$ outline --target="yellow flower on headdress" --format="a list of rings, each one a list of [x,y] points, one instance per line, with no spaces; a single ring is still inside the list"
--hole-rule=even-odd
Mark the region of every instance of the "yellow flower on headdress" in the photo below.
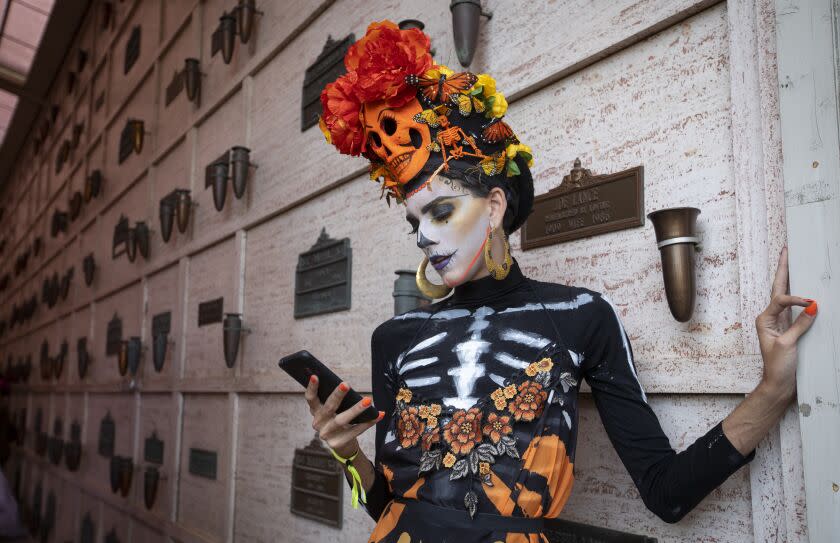
[[[424,73],[424,77],[438,79],[441,75],[445,75],[448,79],[454,72],[445,65],[437,65],[432,68],[428,70]]]
[[[532,151],[530,147],[524,144],[520,143],[512,143],[506,147],[506,154],[508,158],[512,160],[517,154],[521,155],[527,160],[527,164],[529,168],[533,166],[533,162]]]
[[[508,105],[506,100],[503,94],[496,92],[491,96],[492,100],[492,105],[490,111],[493,117],[502,117],[505,113],[507,109]]]
[[[322,116],[319,115],[319,127],[323,134],[327,143],[332,143],[331,139],[331,135]]]
[[[473,88],[474,89],[480,87],[482,88],[482,94],[484,98],[487,98],[494,95],[496,92],[496,82],[490,75],[486,74],[478,74],[478,79]]]

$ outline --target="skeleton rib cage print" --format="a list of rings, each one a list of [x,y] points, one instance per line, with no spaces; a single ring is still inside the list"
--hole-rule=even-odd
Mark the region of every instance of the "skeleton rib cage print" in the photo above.
[[[367,495],[367,510],[377,523],[370,542],[470,541],[543,542],[542,521],[559,515],[572,490],[577,427],[577,396],[582,379],[586,380],[610,440],[649,509],[666,522],[676,522],[755,454],[741,455],[723,434],[720,422],[681,453],[674,451],[641,387],[633,360],[632,348],[614,305],[603,294],[583,288],[526,279],[514,258],[510,274],[502,281],[487,277],[459,285],[448,299],[394,317],[378,326],[372,336],[372,387],[375,405],[387,414],[376,428],[375,481]]]

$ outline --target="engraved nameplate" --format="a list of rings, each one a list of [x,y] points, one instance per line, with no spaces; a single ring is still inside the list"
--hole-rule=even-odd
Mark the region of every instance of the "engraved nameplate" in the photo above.
[[[127,74],[136,62],[140,55],[141,35],[141,30],[140,26],[135,26],[132,30],[131,34],[125,45],[124,74]]]
[[[158,438],[155,432],[151,436],[144,441],[144,460],[147,462],[154,463],[159,465],[163,465],[164,453],[164,442]]]
[[[106,334],[106,355],[117,355],[119,354],[122,337],[122,323],[120,318],[115,314],[113,318],[108,322]]]
[[[342,521],[342,505],[344,482],[340,467],[316,437],[308,446],[295,450],[292,468],[291,512],[341,529]]]
[[[100,423],[98,446],[98,453],[102,456],[108,458],[112,457],[114,453],[115,435],[115,423],[109,412],[107,413]]]
[[[198,327],[214,323],[222,322],[223,316],[223,297],[209,301],[200,303],[198,307]]]
[[[194,475],[210,479],[215,480],[217,476],[217,453],[214,451],[202,450],[204,449],[191,448],[189,452],[189,472]]]
[[[592,175],[589,170],[580,167],[580,162],[576,161],[571,173],[565,176],[559,186],[542,195],[535,197],[533,209],[522,228],[522,246],[525,250],[644,225],[643,194],[643,166],[607,175]]]
[[[351,292],[351,250],[349,237],[338,240],[330,238],[323,228],[315,245],[307,251],[299,255],[296,271],[294,317],[298,318],[342,310],[350,308]]]
[[[184,71],[182,70],[174,72],[172,80],[167,86],[165,94],[165,107],[167,107],[181,92],[184,88]]]
[[[155,336],[159,334],[169,334],[171,327],[171,312],[163,312],[152,317],[152,335]]]
[[[356,41],[352,33],[342,40],[338,41],[333,40],[331,36],[328,37],[321,53],[312,65],[306,69],[302,92],[301,132],[318,123],[318,116],[321,112],[320,94],[327,83],[333,81],[346,72],[343,60],[348,49]]]

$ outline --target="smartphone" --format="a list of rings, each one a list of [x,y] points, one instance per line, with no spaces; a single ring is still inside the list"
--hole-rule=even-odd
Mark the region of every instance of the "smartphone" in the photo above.
[[[302,350],[279,359],[278,365],[302,386],[307,387],[311,376],[315,375],[318,379],[318,397],[322,404],[324,403],[333,391],[343,381],[337,375],[307,350]],[[353,406],[362,400],[362,396],[351,388],[344,397],[335,413],[340,413]],[[379,412],[373,406],[369,406],[352,421],[353,424],[371,421],[378,418]]]

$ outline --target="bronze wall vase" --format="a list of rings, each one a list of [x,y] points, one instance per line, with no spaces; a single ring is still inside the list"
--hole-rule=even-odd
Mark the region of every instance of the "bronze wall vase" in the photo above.
[[[79,380],[85,379],[90,362],[90,355],[87,349],[87,337],[78,338],[77,345],[77,359]]]
[[[185,233],[189,225],[189,221],[192,207],[194,205],[191,200],[190,190],[184,189],[176,189],[175,194],[176,216],[179,233]]]
[[[132,377],[136,376],[139,366],[141,356],[142,346],[140,337],[136,336],[132,336],[127,341],[127,361],[128,371]]]
[[[200,99],[201,81],[202,74],[200,70],[199,60],[196,58],[186,58],[183,74],[185,88],[188,100],[192,102],[198,103]]]
[[[233,368],[237,359],[241,335],[248,330],[242,326],[242,318],[240,313],[226,313],[223,322],[223,340],[225,363],[228,368]]]
[[[80,191],[75,191],[69,201],[69,217],[70,221],[75,221],[79,217],[82,207],[83,197]]]
[[[122,460],[120,456],[114,455],[110,457],[110,467],[109,471],[110,481],[110,487],[113,493],[117,493],[120,489],[121,481],[121,469]]]
[[[231,148],[230,160],[232,169],[232,180],[233,192],[237,199],[241,199],[245,192],[251,167],[255,168],[258,167],[250,162],[250,149],[242,146],[235,146]]]
[[[67,231],[68,223],[68,213],[60,211],[56,209],[53,214],[52,218],[51,227],[51,233],[52,237],[57,237],[58,233]]]
[[[77,420],[71,424],[70,439],[65,443],[64,450],[64,456],[66,465],[69,471],[73,472],[78,471],[80,464],[82,448],[81,445],[81,427]]]
[[[236,19],[234,15],[225,12],[220,18],[219,27],[217,31],[220,33],[222,57],[225,64],[229,64],[232,58],[235,43],[234,41],[236,29]]]
[[[46,339],[42,343],[40,353],[39,367],[41,376],[41,379],[45,381],[49,379],[49,378],[52,373],[51,360],[49,354],[49,345]]]
[[[161,236],[164,242],[168,243],[171,237],[175,216],[175,206],[172,197],[174,193],[166,196],[160,200],[159,207],[159,215],[161,227]]]
[[[166,312],[153,316],[152,321],[153,353],[153,365],[156,372],[161,372],[164,366],[166,354],[169,343],[169,336],[171,325],[171,312]]]
[[[695,252],[698,248],[700,241],[696,231],[696,220],[701,211],[693,207],[678,207],[651,212],[648,216],[654,226],[658,246],[662,262],[662,270],[667,301],[673,317],[680,322],[688,322],[693,312],[696,296],[695,269]]]
[[[460,63],[465,67],[470,65],[474,55],[478,41],[480,16],[484,16],[490,19],[493,13],[482,10],[480,0],[452,0],[450,4],[452,15],[453,34],[456,52]]]
[[[236,18],[238,25],[238,31],[241,43],[248,43],[253,32],[255,15],[264,13],[256,9],[256,0],[239,0],[238,6],[235,8],[236,12]]]
[[[127,497],[130,491],[133,477],[134,466],[132,457],[121,457],[120,468],[120,483],[119,487],[120,493],[123,497]]]
[[[128,341],[123,339],[120,343],[120,347],[118,357],[118,370],[120,376],[125,376],[127,372],[128,368]]]
[[[78,147],[81,141],[81,136],[83,132],[84,128],[84,123],[78,123],[74,124],[73,128],[71,144],[72,148],[75,149]]]
[[[57,466],[60,464],[64,448],[63,429],[63,424],[61,418],[56,418],[54,422],[54,427],[53,436],[49,437],[48,448],[48,456],[51,463]]]
[[[41,236],[36,236],[33,241],[32,246],[33,256],[39,256],[43,247],[43,240]]]
[[[210,165],[210,177],[213,190],[213,197],[214,205],[217,211],[221,211],[224,207],[227,189],[228,171],[229,165],[227,161],[224,162],[218,161]]]
[[[61,299],[66,300],[69,294],[69,288],[71,284],[74,273],[74,267],[70,267],[62,278],[61,281],[61,285],[60,289],[61,293]]]
[[[91,172],[86,178],[84,190],[84,198],[85,202],[89,202],[98,196],[100,192],[103,180],[101,170],[97,169]]]
[[[158,468],[154,466],[148,466],[144,474],[144,503],[147,509],[151,510],[153,508],[156,498],[157,490],[160,478],[160,474]]]
[[[94,254],[90,253],[84,258],[83,262],[83,266],[84,278],[86,286],[90,287],[92,285],[94,278],[94,273],[96,268]]]

